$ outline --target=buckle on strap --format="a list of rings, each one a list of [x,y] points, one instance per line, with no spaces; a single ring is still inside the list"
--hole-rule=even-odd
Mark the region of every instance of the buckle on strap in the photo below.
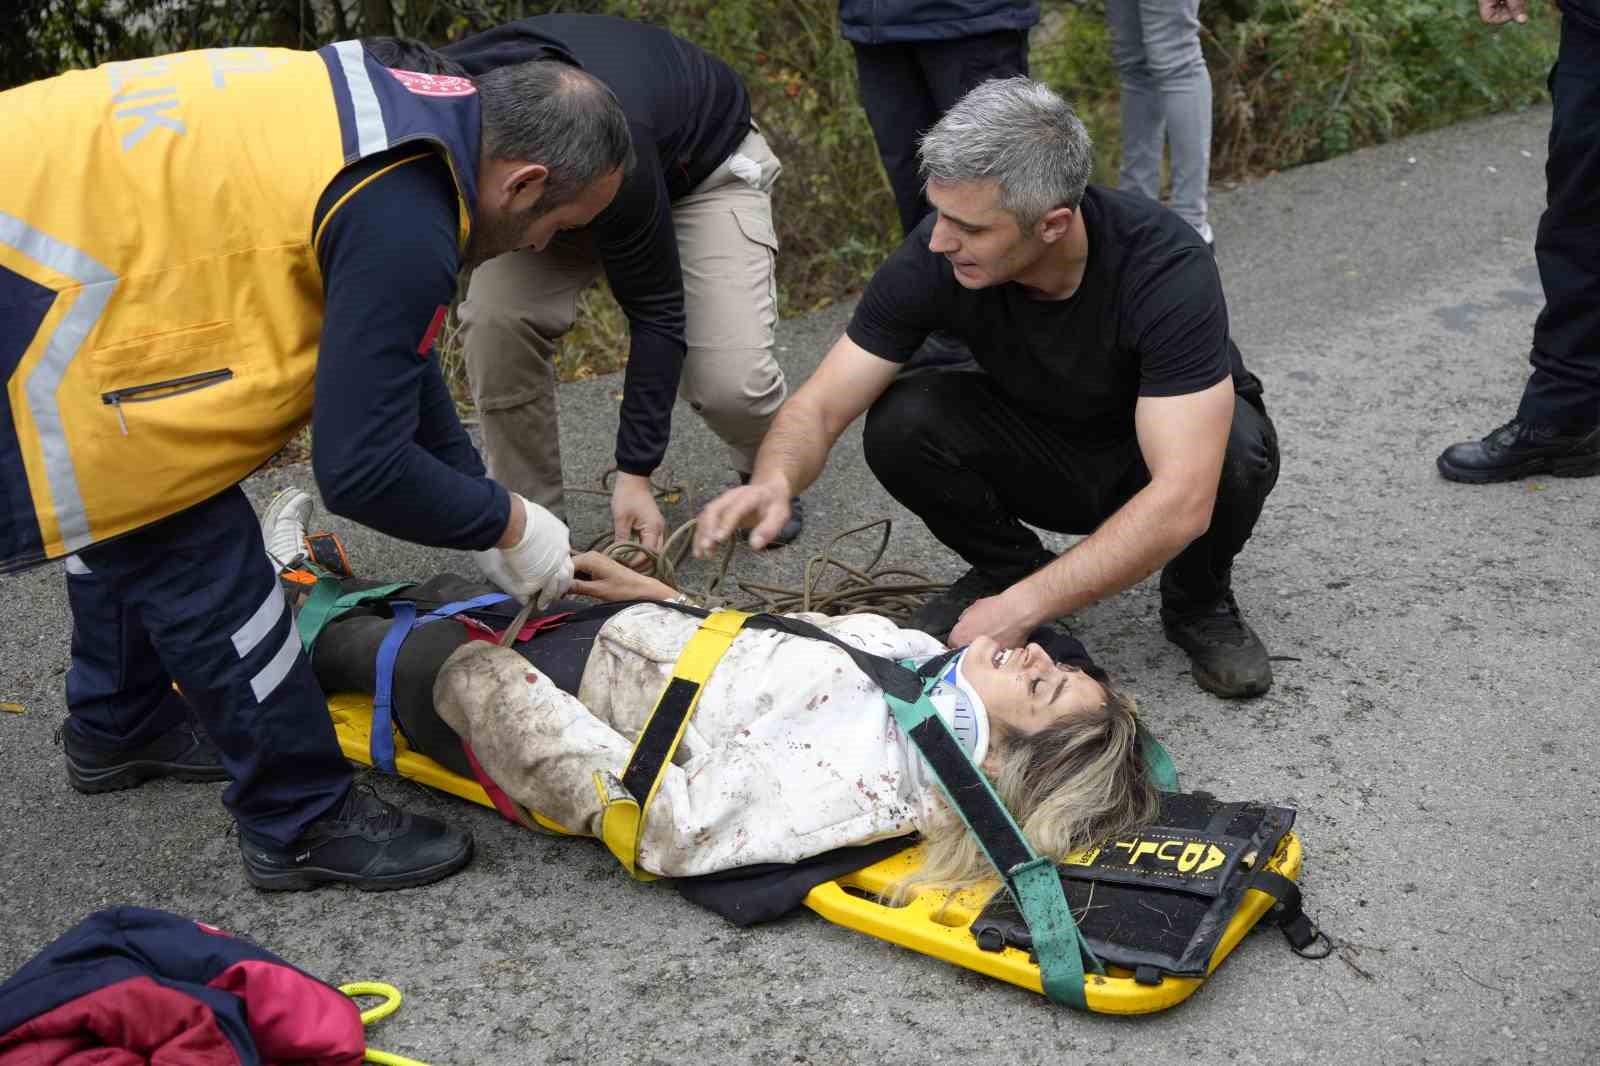
[[[636,879],[649,880],[654,876],[638,867],[638,853],[646,816],[695,709],[704,683],[751,615],[736,611],[718,611],[705,618],[678,656],[673,673],[637,737],[626,767],[620,775],[601,770],[594,772],[594,784],[602,808],[601,837],[614,856]]]

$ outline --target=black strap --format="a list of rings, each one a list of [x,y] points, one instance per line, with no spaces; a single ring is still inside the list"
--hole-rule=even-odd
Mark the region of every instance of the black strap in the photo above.
[[[1249,887],[1268,893],[1276,901],[1267,919],[1279,927],[1295,953],[1303,958],[1324,959],[1333,952],[1333,942],[1303,911],[1301,890],[1297,883],[1273,871],[1264,868],[1255,874]]]

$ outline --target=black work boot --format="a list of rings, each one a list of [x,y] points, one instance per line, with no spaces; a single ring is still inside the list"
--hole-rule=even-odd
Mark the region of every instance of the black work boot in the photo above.
[[[368,892],[423,886],[449,876],[467,865],[473,850],[472,836],[430,817],[409,813],[381,799],[369,785],[352,785],[339,807],[316,821],[288,847],[258,844],[240,833],[240,845],[247,879],[258,889],[273,891],[301,891],[326,883],[346,883]]]
[[[779,531],[769,542],[767,547],[779,547],[788,545],[798,538],[803,531],[805,519],[803,502],[799,496],[791,497],[791,515]],[[739,481],[741,485],[749,485],[751,474],[739,473]]]
[[[217,749],[193,721],[186,719],[149,743],[134,749],[112,750],[98,748],[76,737],[72,729],[64,726],[60,731],[69,782],[74,789],[86,795],[129,789],[153,778],[171,777],[188,782],[229,781],[229,774],[223,766]]]
[[[974,568],[969,570],[944,591],[932,595],[912,612],[906,623],[907,628],[919,630],[942,641],[946,640],[966,609],[979,599],[999,594],[1012,585],[1015,580],[992,575]]]
[[[1244,620],[1231,591],[1208,608],[1180,615],[1163,607],[1161,617],[1166,638],[1190,655],[1192,676],[1200,687],[1224,698],[1248,698],[1264,694],[1272,684],[1272,673],[1267,651],[1257,635]]]
[[[1562,477],[1584,477],[1600,474],[1600,428],[1584,433],[1560,433],[1549,427],[1514,419],[1479,440],[1453,444],[1438,457],[1437,466],[1441,476],[1452,481],[1477,484],[1509,481],[1540,474]]]

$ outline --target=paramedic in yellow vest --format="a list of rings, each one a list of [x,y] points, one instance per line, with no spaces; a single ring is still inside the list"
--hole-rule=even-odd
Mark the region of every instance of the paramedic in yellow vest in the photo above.
[[[627,123],[610,91],[576,67],[552,58],[497,70],[476,80],[388,70],[357,41],[316,50],[227,49],[169,55],[64,74],[0,94],[0,140],[30,149],[7,158],[0,200],[0,572],[64,558],[74,625],[64,736],[69,782],[84,793],[126,789],[152,777],[224,781],[249,882],[266,889],[302,889],[333,880],[375,890],[425,884],[456,872],[471,858],[472,837],[355,788],[240,481],[312,422],[314,473],[331,510],[413,543],[478,551],[483,571],[515,597],[547,602],[571,582],[567,529],[551,515],[486,478],[440,373],[434,345],[462,266],[522,247],[542,248],[557,231],[584,225],[610,201],[633,160]]]

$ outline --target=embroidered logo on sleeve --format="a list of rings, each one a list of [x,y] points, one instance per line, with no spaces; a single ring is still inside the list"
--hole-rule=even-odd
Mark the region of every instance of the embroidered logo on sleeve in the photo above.
[[[392,75],[407,89],[414,94],[435,97],[457,97],[475,94],[475,86],[470,79],[456,76],[431,74],[388,68]]]
[[[445,322],[448,312],[448,307],[444,305],[439,305],[436,310],[417,348],[417,354],[425,359],[434,349],[437,338]]]

